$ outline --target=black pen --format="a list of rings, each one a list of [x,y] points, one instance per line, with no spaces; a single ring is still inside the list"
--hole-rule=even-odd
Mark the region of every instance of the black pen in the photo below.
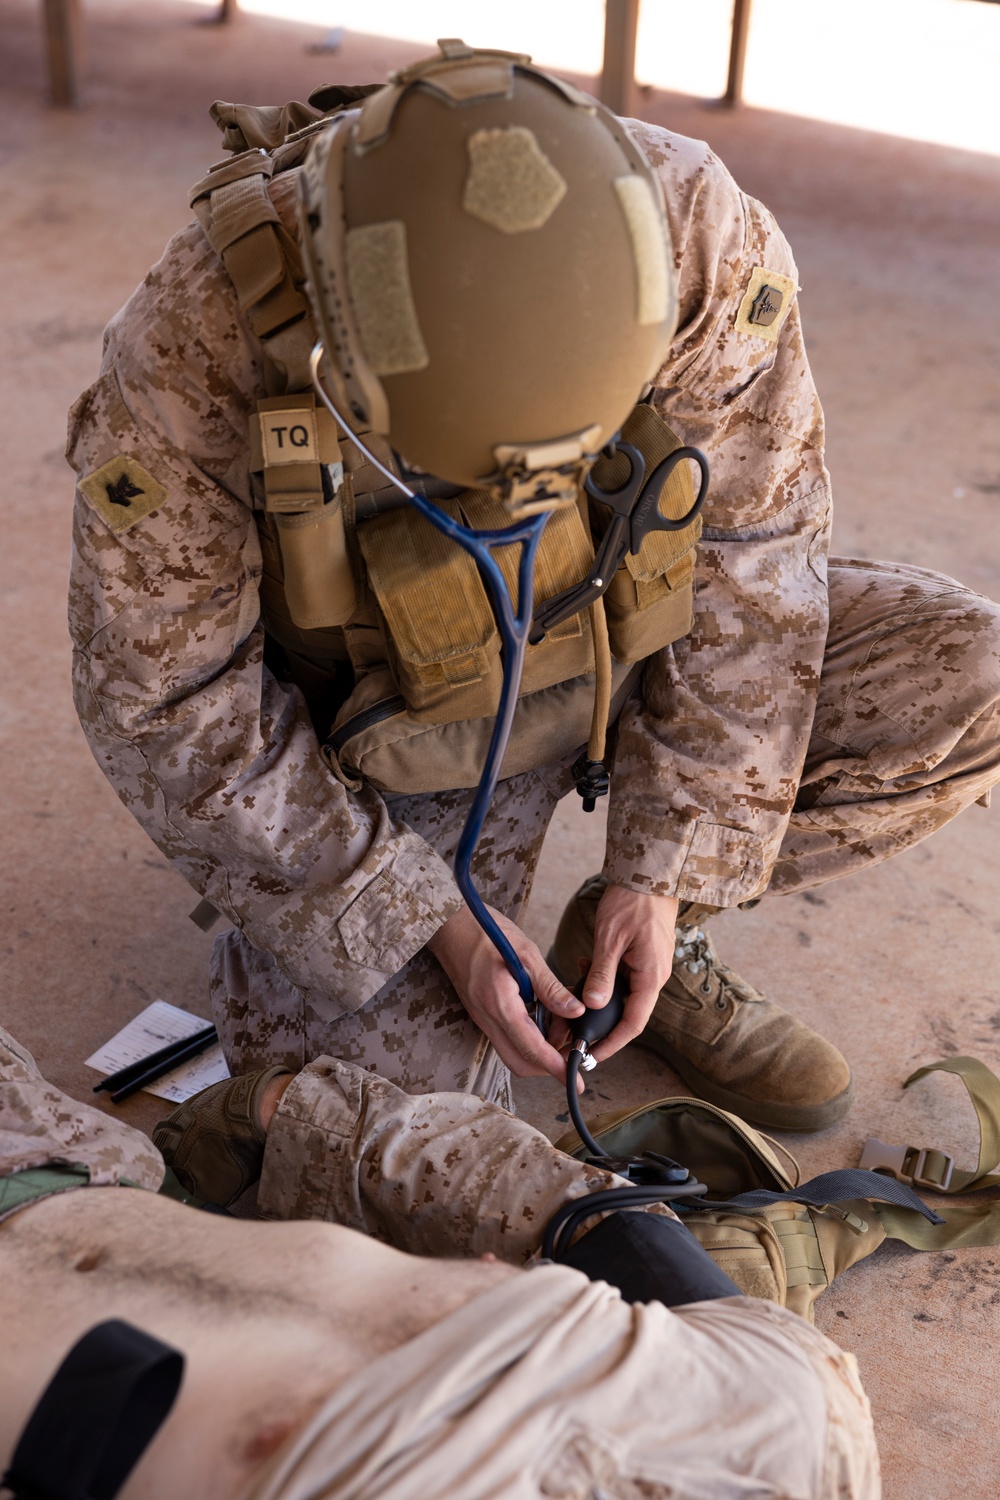
[[[149,1067],[110,1094],[111,1101],[117,1104],[168,1073],[175,1067],[203,1052],[217,1041],[217,1035],[214,1027],[184,1040],[184,1044],[169,1058]]]
[[[177,1039],[148,1055],[110,1074],[93,1088],[93,1092],[120,1090],[139,1076],[155,1069],[165,1072],[175,1065],[179,1054],[183,1051],[188,1056],[185,1049],[195,1042],[203,1042],[207,1045],[218,1038],[215,1025],[210,1025],[185,1037]]]

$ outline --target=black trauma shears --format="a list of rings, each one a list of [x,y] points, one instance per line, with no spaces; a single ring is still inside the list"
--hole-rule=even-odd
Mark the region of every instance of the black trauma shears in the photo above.
[[[676,532],[690,526],[701,512],[708,490],[709,470],[707,459],[699,449],[689,446],[679,447],[661,461],[647,477],[646,461],[639,449],[627,442],[619,440],[604,451],[608,457],[623,453],[630,463],[629,477],[617,491],[604,491],[589,474],[584,484],[587,495],[612,510],[612,519],[596,553],[592,568],[584,580],[550,599],[536,609],[529,641],[535,645],[558,623],[587,607],[603,595],[626,555],[638,553],[646,536],[655,531]],[[659,499],[664,486],[677,465],[688,459],[699,466],[701,480],[695,502],[683,518],[673,519],[663,516],[659,508]]]

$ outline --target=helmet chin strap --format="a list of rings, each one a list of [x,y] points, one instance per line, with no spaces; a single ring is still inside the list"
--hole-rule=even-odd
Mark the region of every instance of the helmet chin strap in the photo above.
[[[458,887],[471,911],[504,960],[538,1026],[544,1033],[547,1014],[536,998],[525,967],[472,883],[471,862],[496,788],[515,713],[534,610],[534,573],[538,547],[551,510],[530,515],[500,530],[475,531],[456,521],[408,486],[372,453],[331,399],[320,375],[323,345],[318,342],[311,355],[310,368],[314,388],[328,410],[366,459],[436,528],[474,557],[485,579],[494,603],[503,646],[503,674],[499,705],[483,770],[457,847],[453,867]],[[518,605],[516,609],[502,573],[493,556],[493,549],[515,543],[521,546],[518,573]]]

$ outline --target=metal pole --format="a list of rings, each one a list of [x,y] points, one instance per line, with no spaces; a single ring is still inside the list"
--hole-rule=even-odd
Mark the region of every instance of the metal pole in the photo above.
[[[617,115],[631,114],[635,81],[635,61],[639,6],[639,0],[606,0],[606,13],[603,64],[600,92],[601,101]]]
[[[733,107],[742,103],[744,73],[751,12],[752,0],[734,0],[731,42],[727,86],[722,102]]]
[[[43,14],[48,58],[51,104],[60,107],[74,107],[78,102],[78,73],[80,61],[82,36],[79,0],[44,0]]]

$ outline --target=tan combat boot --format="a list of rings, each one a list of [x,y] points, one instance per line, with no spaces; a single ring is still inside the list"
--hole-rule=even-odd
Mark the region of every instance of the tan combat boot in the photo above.
[[[760,1127],[793,1131],[815,1131],[836,1123],[848,1111],[853,1096],[850,1066],[834,1046],[746,983],[719,959],[706,933],[698,927],[677,927],[674,969],[637,1044],[661,1054],[696,1094]],[[566,907],[547,963],[570,988],[577,982],[580,959],[591,959],[596,908],[608,882],[599,875],[585,882]]]

